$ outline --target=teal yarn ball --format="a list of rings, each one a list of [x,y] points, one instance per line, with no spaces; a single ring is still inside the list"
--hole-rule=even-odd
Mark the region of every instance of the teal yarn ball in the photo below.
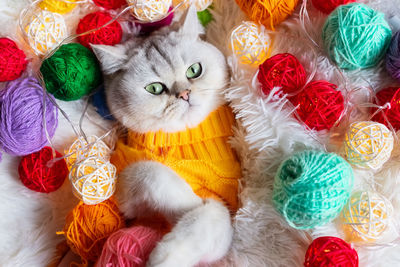
[[[351,166],[342,158],[336,154],[313,151],[303,151],[292,156],[283,162],[280,166],[274,180],[273,197],[273,203],[278,212],[282,214],[290,226],[299,229],[308,229],[323,225],[334,219],[341,211],[350,196],[353,185],[354,176]]]
[[[101,70],[96,57],[92,51],[80,44],[77,43],[63,44],[54,54],[43,62],[40,69],[42,75],[48,92],[54,95],[55,98],[66,101],[70,101],[79,99],[83,96],[88,94],[95,88],[101,84],[102,80]]]
[[[330,57],[340,68],[348,70],[362,69],[376,66],[385,54],[390,42],[392,34],[391,28],[384,18],[384,14],[376,11],[363,4],[355,3],[339,6],[328,17],[323,27],[322,38],[325,49]]]

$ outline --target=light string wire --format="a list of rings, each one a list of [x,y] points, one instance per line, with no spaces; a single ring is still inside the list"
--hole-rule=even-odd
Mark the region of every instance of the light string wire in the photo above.
[[[48,130],[46,118],[46,103],[48,98],[56,108],[55,112],[60,111],[62,115],[70,125],[77,137],[83,137],[88,145],[83,152],[89,152],[95,144],[100,140],[102,140],[107,137],[116,134],[117,127],[115,126],[99,138],[90,143],[82,127],[85,115],[88,118],[86,114],[89,104],[89,97],[86,97],[85,107],[79,119],[79,127],[77,128],[63,109],[59,105],[55,99],[47,92],[43,76],[39,70],[34,73],[42,86],[43,92],[43,111],[42,115],[43,123],[43,127],[45,132],[46,138],[52,149],[53,159],[47,162],[47,167],[51,168],[56,161],[71,157],[74,153],[70,153],[61,157],[56,157],[56,152]],[[41,62],[49,58],[64,44],[72,41],[78,37],[90,34],[103,28],[106,27],[115,21],[134,7],[133,5],[129,5],[112,18],[111,20],[101,26],[79,34],[74,34],[65,38],[54,48],[48,53],[41,57]],[[24,24],[29,11],[37,10],[37,5],[45,0],[35,0],[24,9],[20,14],[18,24],[24,40],[28,45],[29,43],[27,34],[24,30]],[[161,21],[186,4],[191,2],[191,0],[183,0],[166,13],[163,17],[150,22],[152,23]],[[93,1],[84,0],[73,2],[66,0],[60,0],[63,2],[77,4],[88,3]],[[129,21],[136,23],[148,23],[130,16]],[[113,148],[114,144],[111,145]]]

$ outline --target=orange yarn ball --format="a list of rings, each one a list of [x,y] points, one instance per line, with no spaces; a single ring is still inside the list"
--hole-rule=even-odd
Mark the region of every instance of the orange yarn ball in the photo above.
[[[283,21],[292,14],[294,10],[298,3],[298,0],[236,0],[237,3],[242,10],[252,21],[263,24],[269,29],[274,30],[277,25]]]
[[[124,226],[124,222],[119,212],[117,205],[113,199],[109,199],[101,203],[94,205],[87,205],[81,202],[67,215],[63,233],[71,250],[80,256],[84,262],[91,261],[95,261],[101,254],[103,246],[110,235]]]

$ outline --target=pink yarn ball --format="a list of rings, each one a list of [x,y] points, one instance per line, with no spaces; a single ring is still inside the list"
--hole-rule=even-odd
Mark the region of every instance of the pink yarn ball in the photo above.
[[[113,233],[107,240],[105,244],[101,255],[96,264],[97,267],[140,267],[145,266],[151,252],[159,241],[160,241],[164,233],[159,229],[155,229],[143,226],[132,226],[134,227],[121,229]]]

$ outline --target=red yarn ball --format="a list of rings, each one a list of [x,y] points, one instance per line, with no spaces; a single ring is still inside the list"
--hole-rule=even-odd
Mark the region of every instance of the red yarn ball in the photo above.
[[[45,193],[49,193],[54,191],[58,189],[63,183],[65,179],[68,174],[68,169],[66,163],[64,159],[56,160],[51,167],[47,166],[47,163],[54,158],[52,148],[48,147],[44,147],[44,148],[37,152],[28,155],[23,157],[19,165],[18,171],[21,182],[27,187],[32,190],[39,192]],[[56,151],[56,158],[63,157],[60,153]]]
[[[0,82],[9,81],[14,80],[21,76],[21,75],[26,68],[27,64],[26,56],[24,52],[18,48],[15,42],[8,38],[0,38]]]
[[[376,95],[376,98],[373,103],[380,106],[383,106],[388,103],[391,105],[377,112],[372,118],[372,120],[383,124],[387,126],[391,125],[396,131],[400,129],[400,88],[396,87],[391,87],[380,90]],[[373,115],[377,110],[377,108],[372,108],[371,111]]]
[[[300,118],[309,128],[317,130],[329,130],[340,118],[344,110],[344,99],[340,91],[337,91],[337,86],[326,81],[320,80],[322,81],[314,81],[307,84],[303,91],[289,99],[297,107],[297,112]]]
[[[356,0],[312,0],[313,6],[317,9],[324,13],[328,14],[332,12],[335,8],[341,5],[344,5],[350,3],[358,1]]]
[[[358,255],[356,251],[347,243],[341,239],[336,237],[324,236],[326,237],[320,237],[314,240],[310,245],[306,253],[305,258],[304,267],[309,267],[358,267]]]
[[[257,77],[259,82],[261,83],[261,87],[264,94],[267,96],[274,87],[281,87],[281,91],[285,94],[292,94],[299,90],[306,82],[306,73],[303,67],[296,57],[291,54],[287,53],[278,54],[268,59],[262,63],[259,67],[259,72]]]
[[[126,4],[126,0],[93,0],[94,4],[101,7],[105,9],[117,9]]]
[[[122,29],[120,25],[116,20],[110,24],[100,29],[89,34],[83,35],[78,37],[78,42],[86,47],[90,48],[90,44],[95,44],[114,45],[120,43],[122,36]],[[108,13],[98,11],[98,12],[91,13],[82,18],[79,23],[76,32],[80,34],[93,29],[100,27],[113,19]]]

